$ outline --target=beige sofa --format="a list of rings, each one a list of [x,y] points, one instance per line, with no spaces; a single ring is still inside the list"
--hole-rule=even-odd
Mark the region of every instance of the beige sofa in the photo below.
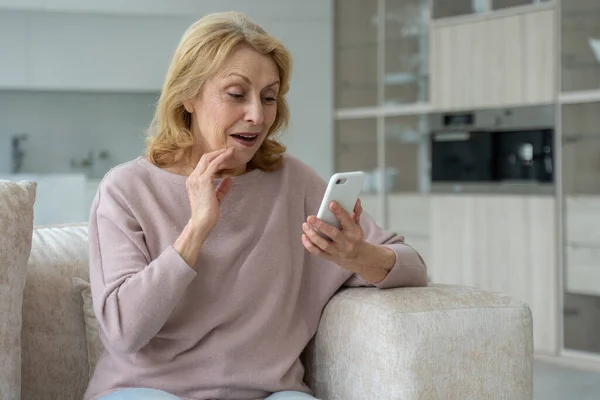
[[[464,287],[433,284],[426,288],[409,288],[386,290],[364,288],[343,290],[332,299],[324,311],[319,330],[304,356],[307,369],[306,380],[319,397],[327,400],[438,399],[533,399],[532,366],[533,353],[531,313],[528,306],[505,295]],[[33,228],[24,289],[22,294],[21,367],[20,382],[0,380],[0,399],[5,400],[62,400],[81,399],[89,377],[88,352],[92,351],[87,334],[81,290],[73,282],[74,278],[88,279],[87,225]],[[0,184],[0,224],[2,219],[2,189]]]

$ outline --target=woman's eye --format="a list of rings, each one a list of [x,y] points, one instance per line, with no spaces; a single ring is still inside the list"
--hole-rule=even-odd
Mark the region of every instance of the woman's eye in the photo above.
[[[228,95],[234,99],[242,99],[244,95],[237,93],[228,92]]]
[[[264,100],[265,102],[270,103],[274,103],[276,100],[276,98],[272,97],[265,97]]]

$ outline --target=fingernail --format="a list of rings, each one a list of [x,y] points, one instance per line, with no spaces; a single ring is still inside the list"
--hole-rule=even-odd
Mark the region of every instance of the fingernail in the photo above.
[[[304,230],[308,230],[309,228],[308,224],[307,223],[303,223],[302,227],[303,227]]]
[[[317,222],[317,221],[316,217],[312,216],[311,216],[308,218],[308,222],[312,224],[316,224]]]
[[[338,204],[334,202],[330,205],[330,206],[332,210],[337,210],[338,208]]]

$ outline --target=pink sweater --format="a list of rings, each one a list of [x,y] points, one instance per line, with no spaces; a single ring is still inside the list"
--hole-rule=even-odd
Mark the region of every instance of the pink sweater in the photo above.
[[[118,388],[135,387],[157,388],[187,399],[263,399],[273,392],[287,390],[310,392],[303,382],[304,369],[298,357],[317,329],[323,308],[340,287],[367,284],[335,264],[307,253],[301,242],[302,226],[308,215],[316,214],[326,186],[314,171],[293,157],[285,156],[284,167],[274,172],[253,171],[233,178],[233,188],[223,202],[220,220],[205,242],[194,272],[172,247],[190,217],[190,208],[185,185],[186,177],[169,173],[140,158],[115,168],[102,181],[92,207],[89,226],[90,274],[95,312],[102,330],[101,336],[105,350],[97,365],[85,396],[86,400],[95,399]],[[378,288],[426,285],[426,267],[418,253],[405,243],[402,236],[381,230],[365,212],[360,223],[369,242],[389,246],[396,254],[396,264]]]

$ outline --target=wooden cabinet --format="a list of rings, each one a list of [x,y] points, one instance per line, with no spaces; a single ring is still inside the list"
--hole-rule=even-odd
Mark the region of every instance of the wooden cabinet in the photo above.
[[[426,0],[388,0],[384,2],[357,0],[336,0],[335,5],[335,68],[336,108],[349,108],[397,106],[419,102],[426,102],[428,98],[428,43],[430,2]]]
[[[600,296],[600,232],[598,228],[600,224],[600,196],[596,195],[573,195],[565,197],[565,291],[572,294],[578,294]]]
[[[456,17],[481,13],[486,13],[493,10],[509,9],[521,6],[527,6],[554,0],[432,0],[433,2],[432,19],[438,19],[452,17]]]
[[[410,194],[389,194],[386,198],[386,206],[388,210],[388,217],[387,221],[377,221],[380,226],[384,226],[389,230],[397,233],[405,237],[406,242],[419,252],[429,266],[431,262],[430,217],[430,199],[428,195]],[[374,217],[380,215],[381,203],[379,196],[372,194],[365,193],[361,195],[361,202],[364,209]]]
[[[377,25],[373,22],[377,20],[378,6],[376,1],[346,0],[342,1],[338,0],[334,2],[335,12],[334,16],[335,26],[335,89],[336,98],[335,103],[336,108],[373,106],[377,105]]]
[[[428,195],[410,194],[390,194],[387,198],[388,218],[387,225],[390,230],[404,236],[407,243],[420,253],[429,266],[431,259],[430,224],[430,198]]]
[[[566,195],[600,195],[600,135],[598,127],[600,126],[600,101],[595,103],[575,104],[561,106],[563,131],[562,152],[563,159],[562,168],[563,190]]]
[[[555,23],[556,13],[554,9],[532,10],[517,15],[501,16],[474,17],[467,21],[454,23],[432,22],[430,53],[431,64],[430,79],[430,97],[433,108],[439,110],[483,108],[554,103],[556,96],[556,34]]]
[[[561,45],[562,73],[562,92],[600,90],[600,3],[596,0],[569,0],[560,2],[562,8],[561,13],[561,23],[562,41]]]
[[[553,197],[519,196],[436,195],[431,197],[430,236],[430,272],[433,282],[468,285],[510,294],[529,304],[533,316],[535,348],[537,352],[553,354],[558,350],[558,278],[556,232],[555,201]]]
[[[563,150],[562,174],[563,182],[565,232],[564,239],[565,291],[571,294],[600,296],[600,236],[598,228],[600,224],[600,136],[597,131],[600,120],[600,102],[593,103],[562,105],[563,138]]]

